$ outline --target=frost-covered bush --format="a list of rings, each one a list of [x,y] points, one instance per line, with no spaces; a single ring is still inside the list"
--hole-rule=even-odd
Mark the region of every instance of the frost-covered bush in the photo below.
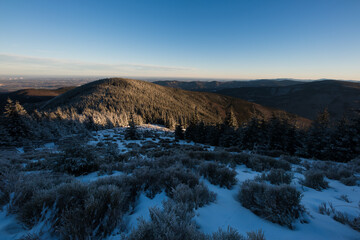
[[[26,174],[22,173],[16,173],[12,172],[5,175],[1,176],[1,181],[0,188],[2,195],[0,202],[4,204],[8,203],[8,210],[12,213],[16,213],[20,211],[26,203],[28,201],[34,196],[40,192],[50,189],[55,186],[61,183],[69,180],[70,179],[61,175],[54,175],[47,173],[30,173]]]
[[[39,235],[35,233],[29,233],[17,239],[18,240],[39,240],[41,239]]]
[[[225,187],[229,189],[234,185],[236,184],[236,171],[233,170],[219,164],[212,162],[204,162],[200,164],[199,169],[199,173],[209,180],[211,183],[216,185],[220,185],[220,187]]]
[[[99,166],[100,158],[96,152],[95,147],[84,145],[71,145],[73,146],[68,146],[60,153],[52,159],[48,160],[50,165],[55,171],[69,173],[77,176],[98,170]]]
[[[325,181],[323,172],[319,171],[307,171],[304,176],[305,176],[305,179],[301,182],[303,185],[314,189],[320,191],[320,190],[328,188],[328,182]]]
[[[209,236],[208,240],[265,240],[265,237],[263,231],[261,230],[256,231],[248,232],[246,237],[245,237],[237,232],[236,230],[230,227],[228,227],[227,231],[220,229],[216,232]]]
[[[192,220],[195,214],[191,211],[188,211],[186,204],[176,203],[172,200],[163,203],[163,209],[155,207],[149,209],[150,215],[150,221],[146,221],[142,219],[139,220],[138,227],[132,231],[129,236],[124,239],[131,240],[140,240],[144,239],[151,240],[181,240],[185,239],[190,240],[197,240],[206,239],[206,235],[202,233],[197,230],[196,225]]]
[[[338,211],[335,208],[330,201],[329,204],[328,204],[324,202],[320,204],[319,209],[319,213],[325,215],[331,216],[334,220],[340,222],[340,223],[349,225],[352,228],[357,231],[360,231],[360,215],[357,217],[352,217],[350,216],[346,213]]]
[[[356,171],[356,161],[352,161],[346,164],[327,161],[326,162],[322,161],[318,161],[311,164],[307,164],[305,165],[307,169],[309,169],[313,171],[322,171],[327,178],[337,180],[348,186],[352,186],[356,185],[357,178],[354,174]]]
[[[272,222],[287,226],[291,229],[293,227],[292,223],[301,217],[304,212],[304,208],[300,203],[302,196],[300,192],[293,187],[286,185],[275,186],[251,180],[246,180],[241,186],[239,194],[239,199],[243,206],[247,208],[256,214]]]
[[[300,158],[295,156],[285,155],[281,155],[280,158],[282,160],[284,160],[290,163],[295,164],[300,164],[301,162]]]
[[[20,219],[30,227],[45,218],[49,221],[54,232],[60,235],[61,239],[81,239],[98,238],[107,236],[121,223],[123,214],[128,211],[131,204],[128,191],[114,184],[103,184],[94,182],[89,185],[76,182],[72,182],[59,185],[48,190],[42,191],[37,193],[25,203],[19,212]]]
[[[260,230],[249,232],[247,232],[247,239],[250,240],[265,240],[265,236],[264,232],[260,229]]]
[[[269,183],[279,185],[282,184],[290,184],[292,180],[293,176],[294,175],[282,169],[272,169],[267,174],[263,173],[260,178],[261,180],[265,180],[271,182]]]
[[[256,171],[261,172],[267,170],[274,169],[272,168],[282,169],[286,171],[292,170],[291,169],[291,165],[290,163],[286,161],[281,159],[277,159],[270,157],[258,155],[251,155],[245,163],[246,166]]]
[[[358,179],[354,175],[349,177],[343,178],[341,178],[340,181],[342,183],[345,185],[350,186],[355,186],[357,182]]]
[[[242,235],[239,233],[234,229],[230,227],[225,231],[221,229],[220,229],[216,232],[212,233],[211,237],[209,237],[209,240],[244,240],[248,239],[246,238]]]
[[[180,184],[184,184],[189,186],[190,188],[194,188],[199,182],[199,176],[192,171],[186,168],[180,164],[178,164],[164,168],[156,166],[156,165],[144,166],[134,170],[133,175],[141,189],[145,192],[147,196],[151,198],[163,190],[168,194],[175,188]]]
[[[188,156],[189,154],[189,157],[201,160],[205,160],[209,161],[211,160],[225,163],[229,163],[232,158],[233,158],[231,154],[229,152],[223,151],[208,151],[204,150],[202,151],[189,151]]]
[[[190,209],[201,207],[205,205],[215,201],[216,197],[216,194],[210,191],[209,190],[203,183],[201,183],[192,188],[191,189],[188,185],[182,184],[180,184],[172,191],[171,196],[174,201],[188,205]]]

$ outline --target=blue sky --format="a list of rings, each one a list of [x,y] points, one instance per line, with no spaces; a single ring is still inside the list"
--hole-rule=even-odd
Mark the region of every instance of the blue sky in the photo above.
[[[187,1],[163,0],[125,1],[29,0],[0,0],[0,74],[13,75],[68,75],[168,77],[190,77],[242,79],[267,78],[298,78],[309,79],[328,78],[360,80],[360,0],[273,0],[203,1],[197,0]]]

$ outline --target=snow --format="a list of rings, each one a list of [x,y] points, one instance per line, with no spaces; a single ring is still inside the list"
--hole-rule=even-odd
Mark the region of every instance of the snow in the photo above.
[[[149,208],[157,206],[157,207],[161,207],[162,206],[162,202],[166,200],[167,198],[166,194],[164,191],[159,194],[155,195],[156,196],[152,199],[148,198],[143,192],[140,196],[137,204],[134,210],[134,213],[130,215],[128,221],[129,221],[128,228],[130,230],[137,227],[138,220],[141,216],[144,220],[148,220],[150,219]]]
[[[359,210],[355,208],[360,200],[360,189],[358,186],[354,187],[349,187],[344,185],[337,181],[329,180],[330,184],[330,188],[321,192],[308,188],[304,189],[302,203],[309,213],[309,223],[303,224],[299,222],[295,223],[295,230],[279,225],[263,219],[257,216],[249,210],[243,207],[237,199],[237,195],[240,189],[240,185],[244,180],[253,178],[260,173],[252,171],[244,166],[236,167],[238,183],[234,188],[230,190],[213,185],[207,181],[204,181],[211,191],[215,192],[217,196],[216,202],[201,208],[196,211],[195,219],[203,232],[208,233],[216,232],[219,228],[226,229],[230,226],[243,234],[250,231],[254,231],[261,229],[264,231],[266,239],[272,239],[276,240],[287,239],[315,239],[319,240],[324,239],[360,239],[360,233],[334,220],[329,216],[320,214],[317,209],[322,202],[332,202],[337,210],[346,212],[354,216],[359,216]],[[343,194],[348,195],[349,199],[353,201],[352,203],[347,203],[338,197]],[[296,188],[302,188],[297,183]]]
[[[20,223],[19,223],[14,215],[7,215],[4,209],[0,211],[0,239],[16,239],[20,237],[24,234],[26,233],[25,230]]]
[[[322,191],[318,191],[301,185],[299,181],[305,177],[301,174],[294,171],[303,166],[292,164],[294,179],[291,185],[297,188],[303,195],[301,202],[306,209],[309,223],[294,222],[295,230],[273,223],[257,216],[249,210],[243,207],[237,198],[241,183],[248,179],[253,179],[261,173],[252,170],[243,165],[236,166],[237,177],[238,182],[231,190],[213,185],[206,180],[202,179],[209,189],[217,194],[217,198],[215,202],[196,210],[194,219],[199,226],[200,230],[206,233],[216,232],[219,228],[226,229],[230,226],[243,234],[247,232],[262,229],[267,240],[295,239],[314,239],[318,240],[347,239],[360,239],[360,233],[343,224],[336,221],[330,216],[320,214],[318,209],[321,202],[332,203],[336,210],[346,213],[353,217],[359,216],[360,186],[346,186],[339,181],[326,179],[329,183],[329,188]],[[100,142],[110,141],[117,144],[120,153],[128,152],[131,148],[126,146],[133,143],[142,146],[148,141],[157,143],[161,140],[173,140],[170,130],[158,125],[143,125],[137,129],[141,131],[150,130],[157,134],[157,138],[148,137],[141,140],[124,140],[124,134],[125,128],[110,129],[93,132],[94,138],[87,143],[94,146]],[[161,192],[152,199],[141,193],[132,212],[128,213],[124,219],[127,229],[126,234],[137,226],[139,217],[149,221],[149,208],[155,206],[162,207],[162,202],[167,199],[165,192]],[[27,230],[18,222],[14,215],[6,215],[6,211],[1,210],[0,215],[0,239],[16,239],[28,233],[37,232],[48,228],[45,222],[38,223],[34,228]],[[115,171],[110,175],[99,175],[99,171],[76,177],[79,182],[88,183],[109,176],[120,176],[126,173]],[[187,141],[181,140],[176,143],[182,145],[200,146],[210,151],[216,150],[214,147]],[[48,143],[38,150],[56,149],[56,145],[52,143]],[[108,239],[120,239],[119,228]],[[351,202],[346,202],[339,197],[345,194]],[[18,153],[23,153],[23,148],[17,148]],[[54,239],[54,237],[46,235],[46,239]],[[306,159],[300,159],[304,161],[314,161]]]
[[[87,183],[98,180],[99,179],[111,176],[120,176],[124,174],[123,172],[118,171],[114,171],[113,174],[107,175],[99,175],[99,171],[95,171],[97,172],[93,172],[86,175],[82,175],[75,178],[81,182],[86,183]]]
[[[22,147],[18,147],[20,148],[16,148],[17,152],[20,153],[24,153],[24,148]]]
[[[147,221],[151,219],[150,218],[149,208],[156,207],[162,207],[162,202],[167,200],[168,199],[165,192],[161,192],[161,193],[154,195],[156,196],[152,199],[149,198],[143,193],[140,195],[133,212],[129,214],[130,215],[124,217],[126,223],[127,222],[128,223],[126,228],[127,230],[126,234],[129,234],[132,230],[137,228],[138,224],[138,219],[141,218]],[[116,234],[117,230],[115,230],[113,235],[108,237],[107,240],[115,240],[121,239],[121,234],[119,233]]]

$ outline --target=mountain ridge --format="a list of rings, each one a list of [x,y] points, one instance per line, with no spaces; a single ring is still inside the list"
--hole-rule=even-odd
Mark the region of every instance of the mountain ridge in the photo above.
[[[266,107],[240,99],[213,93],[201,92],[195,92],[157,85],[158,84],[138,80],[119,78],[111,78],[107,79],[103,79],[86,84],[66,92],[50,100],[42,106],[42,110],[48,110],[53,111],[58,108],[67,109],[72,109],[80,114],[89,110],[99,112],[124,113],[128,114],[132,112],[142,117],[145,122],[158,123],[164,123],[167,117],[178,123],[189,122],[193,116],[196,108],[200,120],[207,124],[212,124],[221,123],[225,117],[227,112],[231,108],[235,115],[239,123],[245,122],[255,115],[262,115],[266,118],[270,118],[273,114],[282,115],[288,115],[283,111]],[[289,116],[304,124],[309,124],[309,119],[301,118],[290,114]]]

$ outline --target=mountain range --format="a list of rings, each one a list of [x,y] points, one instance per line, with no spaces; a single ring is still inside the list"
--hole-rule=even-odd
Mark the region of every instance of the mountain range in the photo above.
[[[154,82],[161,85],[197,91],[201,91],[212,92],[228,96],[239,98],[265,106],[284,110],[291,113],[314,120],[319,112],[327,108],[330,114],[333,119],[339,119],[345,114],[351,113],[352,111],[360,109],[360,83],[356,82],[333,80],[323,80],[307,82],[303,82],[290,80],[257,80],[253,81],[213,82],[200,82],[160,81]]]

